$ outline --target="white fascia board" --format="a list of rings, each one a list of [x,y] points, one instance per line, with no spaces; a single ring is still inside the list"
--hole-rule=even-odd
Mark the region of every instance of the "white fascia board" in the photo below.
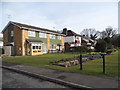
[[[62,34],[52,32],[46,31],[35,29],[23,27],[20,28],[25,29],[27,29],[33,31],[38,31],[44,33],[55,34],[64,36],[66,35]]]

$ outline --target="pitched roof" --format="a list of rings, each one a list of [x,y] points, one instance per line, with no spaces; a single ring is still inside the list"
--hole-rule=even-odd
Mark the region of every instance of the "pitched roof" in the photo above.
[[[65,36],[80,36],[80,37],[82,36],[78,34],[71,30],[67,30],[67,35]]]
[[[36,31],[37,30],[37,31],[50,32],[50,33],[62,34],[56,31],[53,30],[49,30],[50,29],[40,28],[40,27],[36,27],[37,26],[27,25],[27,24],[22,24],[23,23],[13,22],[13,21],[11,21],[8,23],[8,25],[4,28],[2,32],[4,32],[5,28],[10,25],[9,24],[13,24],[13,25],[16,25],[18,27],[22,29],[30,29]],[[63,35],[63,34],[62,35]]]

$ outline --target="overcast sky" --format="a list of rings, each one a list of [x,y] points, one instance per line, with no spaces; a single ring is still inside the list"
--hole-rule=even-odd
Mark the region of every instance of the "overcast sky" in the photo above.
[[[4,2],[0,3],[0,9],[2,9],[2,13],[0,16],[0,21],[3,21],[1,22],[0,23],[0,32],[10,20],[13,21],[27,24],[49,29],[56,30],[62,30],[63,28],[67,28],[72,30],[76,32],[76,33],[80,33],[83,29],[88,28],[95,28],[96,30],[103,31],[106,27],[111,26],[114,28],[118,28],[118,3],[116,2],[22,2]]]

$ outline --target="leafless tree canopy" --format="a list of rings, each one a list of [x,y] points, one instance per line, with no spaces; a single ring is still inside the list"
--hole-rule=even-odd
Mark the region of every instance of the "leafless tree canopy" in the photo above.
[[[106,28],[106,30],[101,32],[100,34],[101,38],[110,37],[114,37],[112,36],[116,35],[117,31],[111,27],[109,26],[110,27]]]
[[[89,28],[91,29],[84,29],[81,33],[81,35],[83,35],[87,37],[89,37],[94,40],[98,37],[100,32],[95,30],[96,29]]]

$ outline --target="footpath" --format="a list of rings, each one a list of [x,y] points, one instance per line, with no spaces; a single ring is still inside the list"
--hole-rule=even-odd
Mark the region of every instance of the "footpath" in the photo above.
[[[95,76],[89,75],[77,73],[74,73],[62,71],[51,69],[44,68],[32,66],[25,65],[12,63],[4,62],[2,62],[2,68],[4,68],[15,71],[17,72],[26,74],[34,77],[39,78],[53,82],[63,85],[69,86],[73,88],[85,88],[89,89],[100,88],[118,88],[118,80],[116,79],[108,78],[104,77],[106,78]]]

